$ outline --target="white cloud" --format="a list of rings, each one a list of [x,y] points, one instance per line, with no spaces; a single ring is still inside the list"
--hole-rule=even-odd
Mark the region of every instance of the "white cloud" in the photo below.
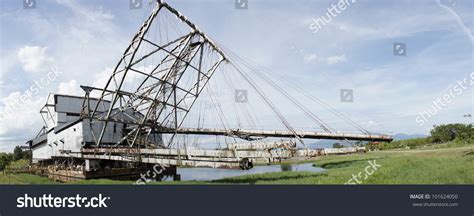
[[[34,137],[38,133],[42,126],[43,122],[38,112],[40,108],[45,102],[45,98],[39,98],[35,100],[30,100],[25,103],[20,109],[15,111],[12,117],[0,122],[0,152],[11,151],[15,145],[24,145],[26,141]],[[15,92],[8,97],[15,97],[19,95],[19,92]],[[1,99],[5,100],[6,98]]]
[[[330,65],[335,64],[342,62],[346,62],[347,60],[346,56],[344,53],[343,55],[335,56],[328,57],[325,61],[326,61],[326,63]]]
[[[4,76],[10,72],[13,66],[17,61],[17,54],[14,52],[8,52],[9,54],[0,57],[0,82],[1,84],[3,80],[3,76]]]
[[[107,68],[106,68],[100,72],[95,74],[94,76],[94,80],[95,80],[92,85],[94,87],[100,88],[104,88],[109,78],[112,74],[113,70],[114,69],[109,67]]]
[[[327,57],[321,57],[314,53],[305,53],[304,55],[303,53],[303,58],[306,63],[315,62],[323,62],[329,65],[331,65],[347,61],[346,55],[345,54]]]
[[[76,33],[76,37],[83,42],[84,38],[81,37],[85,36],[86,41],[90,39],[94,38],[94,33],[110,33],[114,31],[115,26],[112,22],[114,19],[114,15],[108,11],[104,11],[100,8],[98,9],[96,8],[92,9],[85,6],[76,1],[62,0],[57,0],[58,3],[72,10],[73,14],[72,18],[80,22],[73,22],[69,33]],[[75,37],[75,34],[70,35]]]
[[[359,123],[361,124],[361,125],[366,127],[368,128],[372,128],[380,125],[378,122],[371,120],[368,121]]]
[[[53,2],[45,2],[45,4],[53,4],[63,6],[59,11],[66,13],[59,13],[50,7],[45,13],[29,13],[16,16],[3,10],[0,14],[6,23],[17,24],[10,35],[6,35],[5,41],[13,42],[8,38],[22,35],[26,31],[33,35],[34,42],[15,44],[9,46],[11,53],[6,50],[0,54],[0,84],[2,88],[8,90],[0,94],[0,112],[4,111],[8,103],[23,94],[24,86],[29,84],[22,81],[9,82],[17,73],[16,68],[23,69],[34,81],[44,77],[40,75],[50,70],[50,65],[62,65],[61,69],[64,73],[55,85],[51,85],[40,90],[39,96],[47,96],[48,92],[66,94],[72,94],[82,96],[83,92],[78,85],[87,85],[93,82],[98,84],[102,82],[98,87],[103,88],[111,72],[104,74],[102,79],[96,75],[100,69],[115,64],[131,36],[120,33],[125,27],[121,25],[119,29],[114,21],[114,16],[108,8],[88,7],[80,1],[59,1]],[[36,96],[23,103],[20,109],[12,113],[13,117],[0,122],[0,151],[11,149],[13,145],[23,144],[28,139],[34,137],[43,124],[41,117],[38,113],[46,98]],[[116,44],[122,44],[122,48]],[[5,30],[2,26],[0,31]],[[135,27],[132,31],[136,31]]]
[[[47,66],[53,62],[53,58],[47,55],[46,50],[47,52],[47,47],[33,46],[23,46],[18,52],[18,57],[23,69],[28,72],[32,72],[35,73],[43,70],[46,68],[50,68]]]
[[[145,77],[144,75],[139,74],[135,72],[129,71],[122,87],[122,90],[125,91],[134,92],[138,86],[137,84],[142,81]],[[102,89],[106,86],[108,80],[113,73],[113,68],[109,67],[106,68],[100,72],[95,74],[94,79],[95,80],[92,85],[94,87]],[[146,66],[139,66],[134,69],[147,73],[150,73],[155,67],[154,65],[150,65]],[[92,95],[93,96],[95,97],[101,94],[97,91],[94,91]],[[110,90],[114,89],[114,86],[109,86],[108,89]]]
[[[58,91],[57,93],[62,94],[71,95],[82,96],[83,94],[83,92],[76,80],[71,80],[68,82],[63,82],[59,84]]]
[[[33,134],[39,130],[43,124],[40,116],[38,112],[45,101],[44,97],[34,99],[28,98],[24,101],[20,101],[21,96],[22,98],[22,93],[18,92],[14,92],[5,97],[0,99],[2,103],[9,105],[10,106],[4,106],[0,111],[2,114],[2,121],[0,121],[0,136],[8,135],[6,137],[22,137],[27,136]],[[9,109],[7,113],[7,109]]]
[[[316,54],[312,53],[310,54],[308,54],[304,56],[304,60],[307,62],[311,62],[317,60],[318,58],[318,56]]]

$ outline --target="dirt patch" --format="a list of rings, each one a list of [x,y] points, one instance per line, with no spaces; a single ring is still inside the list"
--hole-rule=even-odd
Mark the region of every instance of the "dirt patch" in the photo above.
[[[470,156],[474,155],[474,150],[468,150],[470,151],[465,151],[463,152],[463,156]]]

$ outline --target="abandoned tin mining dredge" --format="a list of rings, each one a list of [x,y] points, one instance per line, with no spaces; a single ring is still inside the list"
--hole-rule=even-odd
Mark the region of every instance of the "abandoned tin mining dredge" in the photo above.
[[[183,15],[163,1],[157,0],[154,8],[126,49],[103,88],[85,86],[81,86],[85,93],[84,97],[54,94],[50,94],[46,103],[40,111],[45,124],[39,134],[33,139],[27,142],[33,154],[33,166],[38,172],[60,181],[70,181],[80,179],[107,178],[136,178],[141,173],[159,164],[163,170],[163,175],[178,176],[175,168],[180,166],[193,167],[232,168],[251,169],[256,162],[273,162],[294,157],[313,157],[321,155],[365,151],[364,147],[355,147],[336,149],[311,149],[305,146],[303,139],[325,139],[355,141],[376,141],[389,142],[393,139],[389,135],[372,134],[337,111],[330,109],[336,114],[358,129],[361,133],[342,133],[333,129],[301,104],[287,94],[283,88],[274,86],[291,102],[299,107],[310,119],[315,121],[322,131],[296,131],[259,86],[251,78],[245,67],[238,63],[242,59],[223,49]],[[242,76],[283,125],[286,130],[261,130],[224,127],[220,129],[204,128],[200,115],[197,126],[190,127],[183,124],[198,98],[208,86],[210,80],[217,71],[221,71],[226,67]],[[220,136],[233,139],[234,143],[226,143],[226,147],[211,149],[189,148],[178,138],[182,136]],[[162,30],[172,25],[176,32]],[[302,144],[306,148],[297,148],[297,144]],[[165,23],[173,20],[177,23]]]

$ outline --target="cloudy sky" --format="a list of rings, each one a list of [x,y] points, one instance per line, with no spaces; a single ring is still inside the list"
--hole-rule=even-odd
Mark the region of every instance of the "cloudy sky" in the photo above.
[[[471,83],[473,69],[474,17],[472,0],[453,0],[381,1],[357,0],[335,15],[328,15],[328,8],[337,1],[324,0],[320,1],[248,0],[247,9],[237,9],[235,0],[170,0],[167,2],[184,14],[217,42],[241,56],[248,58],[290,80],[348,116],[369,130],[413,134],[428,134],[432,125],[457,122],[472,122],[472,118],[463,116],[473,113],[474,92]],[[0,151],[10,151],[14,145],[22,144],[37,133],[43,124],[38,112],[50,92],[79,95],[83,94],[78,85],[102,86],[132,37],[149,13],[149,0],[143,0],[142,9],[130,9],[130,0],[36,0],[32,9],[19,0],[6,0],[0,2]],[[429,109],[433,112],[433,101],[451,92],[451,99],[421,125],[416,120],[420,113]],[[354,102],[341,102],[340,89],[352,89]],[[394,56],[394,43],[402,43],[406,45],[404,56]],[[313,23],[320,17],[332,18],[315,32]],[[287,111],[289,118],[304,119],[299,113]],[[459,86],[458,81],[467,80],[464,88]]]

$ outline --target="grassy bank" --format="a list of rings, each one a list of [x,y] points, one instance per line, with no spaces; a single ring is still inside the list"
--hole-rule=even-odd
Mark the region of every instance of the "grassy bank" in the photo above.
[[[410,150],[385,151],[373,152],[361,155],[326,156],[315,162],[315,166],[321,167],[328,170],[321,173],[301,172],[283,172],[241,176],[213,181],[217,183],[258,184],[344,184],[360,172],[362,173],[360,181],[363,184],[474,184],[474,148],[472,145],[466,147],[438,149]],[[365,179],[365,170],[367,166],[370,166],[369,161],[375,161],[380,167]]]
[[[0,173],[0,184],[52,184],[56,183],[54,182],[49,179],[48,178],[30,174],[10,174]]]

